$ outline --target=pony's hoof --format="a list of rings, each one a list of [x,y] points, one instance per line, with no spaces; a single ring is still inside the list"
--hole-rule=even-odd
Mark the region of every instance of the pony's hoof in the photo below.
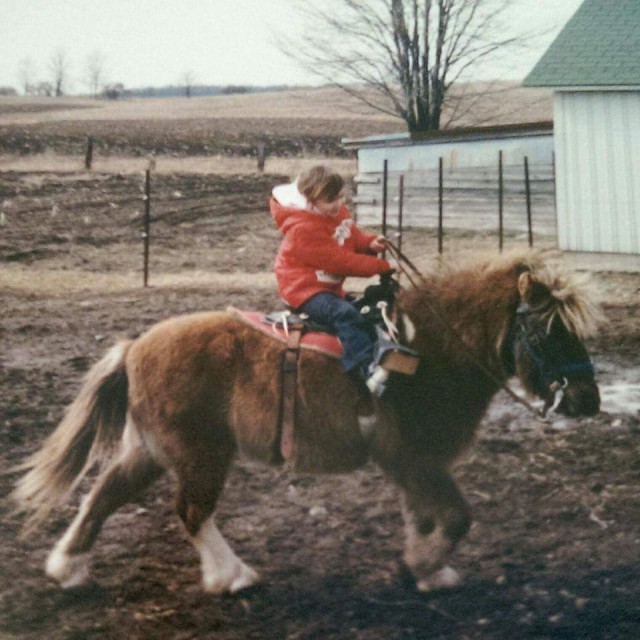
[[[242,564],[232,575],[212,576],[206,576],[203,580],[203,586],[205,591],[216,595],[221,595],[226,593],[233,594],[250,587],[258,583],[260,578],[258,573],[246,565]]]
[[[422,592],[428,592],[443,589],[452,588],[458,586],[461,582],[461,577],[459,573],[449,566],[446,566],[426,578],[420,579],[416,582],[417,589]]]
[[[229,591],[232,595],[237,592],[248,588],[255,585],[260,581],[260,577],[258,573],[249,567],[244,566],[241,575],[234,580],[230,586]]]
[[[47,576],[59,583],[63,589],[73,589],[88,584],[90,580],[87,558],[87,554],[80,554],[72,556],[54,549],[47,559],[45,570]]]

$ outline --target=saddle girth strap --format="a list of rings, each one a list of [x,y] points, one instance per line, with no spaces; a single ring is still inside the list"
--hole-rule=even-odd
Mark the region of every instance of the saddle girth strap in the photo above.
[[[302,332],[300,328],[289,328],[287,339],[287,349],[283,352],[282,369],[282,391],[280,421],[280,452],[285,462],[289,460],[293,452],[295,415],[295,402],[297,390],[297,370],[301,336]]]

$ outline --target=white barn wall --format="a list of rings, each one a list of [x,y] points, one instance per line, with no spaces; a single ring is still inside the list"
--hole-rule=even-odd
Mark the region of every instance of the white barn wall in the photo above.
[[[611,253],[640,253],[640,91],[593,91],[571,92],[555,92],[554,111],[554,123],[556,142],[558,227],[558,246],[563,250]]]
[[[452,133],[450,137],[412,141],[408,134],[374,136],[359,140],[343,140],[346,147],[358,150],[357,195],[355,199],[355,212],[360,223],[371,225],[379,224],[382,216],[382,175],[384,160],[388,161],[388,223],[397,225],[398,177],[404,174],[404,225],[412,227],[433,227],[437,225],[438,205],[437,194],[439,157],[443,158],[445,198],[445,225],[458,228],[495,229],[497,225],[498,156],[501,150],[503,155],[505,198],[505,222],[513,229],[527,228],[524,210],[524,157],[528,156],[534,208],[539,210],[540,198],[545,211],[553,209],[553,164],[554,144],[553,133],[549,127],[541,127],[531,131],[497,131]],[[551,220],[536,220],[536,226],[544,233],[555,233],[555,219]]]

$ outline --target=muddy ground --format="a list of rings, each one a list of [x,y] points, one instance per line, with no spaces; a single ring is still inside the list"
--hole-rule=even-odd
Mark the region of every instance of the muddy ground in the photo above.
[[[474,447],[455,473],[473,509],[475,524],[452,562],[466,577],[461,587],[424,596],[417,593],[401,568],[402,528],[398,493],[373,465],[346,476],[312,477],[238,461],[231,474],[217,514],[223,532],[239,555],[262,573],[263,585],[232,597],[214,597],[200,592],[198,559],[172,511],[170,481],[162,481],[136,504],[123,508],[107,522],[95,549],[93,586],[66,594],[45,578],[42,567],[46,554],[76,511],[77,499],[54,514],[42,531],[25,540],[18,537],[20,522],[3,503],[0,522],[0,639],[170,639],[325,639],[384,640],[429,638],[464,639],[634,639],[640,637],[640,418],[636,406],[621,407],[588,420],[558,419],[546,426],[536,422],[506,396],[497,396]],[[279,240],[265,212],[266,197],[276,176],[212,177],[168,176],[155,178],[150,288],[141,289],[141,180],[138,176],[0,173],[0,277],[0,462],[4,470],[24,459],[53,428],[76,392],[82,374],[118,336],[138,334],[162,318],[186,312],[227,307],[264,308],[279,304],[273,288],[263,285]],[[599,274],[609,324],[589,344],[602,387],[637,380],[640,343],[638,276]],[[432,233],[409,233],[406,248],[413,257],[432,253],[436,244]],[[0,476],[0,499],[9,493],[13,476]],[[468,247],[474,243],[462,233],[453,247]],[[183,279],[198,272],[191,285]]]

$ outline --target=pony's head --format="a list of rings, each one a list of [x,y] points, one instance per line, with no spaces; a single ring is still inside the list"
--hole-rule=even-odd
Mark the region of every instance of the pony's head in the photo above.
[[[587,294],[585,287],[575,276],[571,276],[550,265],[542,263],[535,265],[527,265],[518,278],[519,303],[509,337],[512,348],[514,369],[527,391],[545,400],[548,405],[553,404],[557,394],[560,399],[554,408],[557,412],[570,416],[594,415],[599,411],[600,397],[594,374],[594,369],[584,344],[583,340],[594,332],[601,317],[600,309]]]

